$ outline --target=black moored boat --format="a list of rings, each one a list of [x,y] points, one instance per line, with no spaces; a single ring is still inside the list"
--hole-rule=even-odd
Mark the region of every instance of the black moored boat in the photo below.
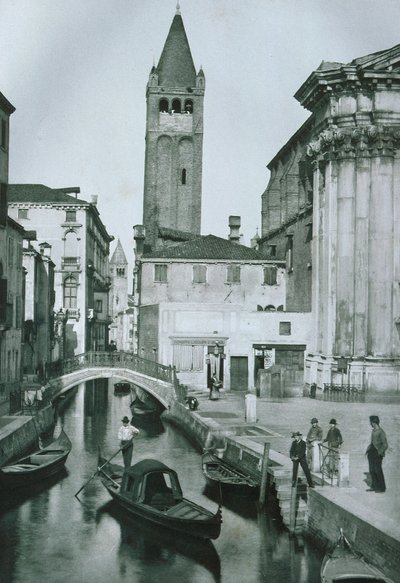
[[[252,496],[257,495],[259,487],[258,482],[232,466],[229,462],[219,458],[216,454],[211,451],[206,451],[202,457],[202,463],[203,473],[206,479],[207,484],[212,487],[216,486],[220,487],[223,491],[242,496]]]
[[[145,519],[149,522],[189,536],[204,539],[217,539],[220,533],[222,519],[220,506],[215,514],[191,501],[184,498],[182,492],[176,472],[159,461],[151,459],[145,459],[130,467],[125,469],[114,464],[107,464],[103,467],[104,460],[100,459],[98,469],[102,477],[103,484],[115,501],[132,515]]]
[[[64,466],[72,447],[71,442],[63,429],[58,438],[44,448],[40,449],[29,455],[19,459],[11,464],[0,467],[0,487],[8,489],[29,485],[54,475],[61,471]]]
[[[360,554],[356,553],[349,542],[344,535],[343,531],[341,528],[339,538],[333,549],[326,554],[321,567],[321,583],[394,583],[392,579],[384,576],[382,572],[366,562]]]

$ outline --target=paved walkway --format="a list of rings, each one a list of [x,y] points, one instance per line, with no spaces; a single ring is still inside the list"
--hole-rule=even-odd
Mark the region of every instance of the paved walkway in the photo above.
[[[281,399],[257,398],[257,424],[277,434],[276,436],[265,438],[255,437],[258,444],[262,439],[270,441],[272,450],[288,455],[291,443],[291,431],[300,431],[305,435],[309,430],[311,417],[317,417],[325,435],[329,427],[329,421],[332,417],[336,418],[344,440],[342,451],[350,453],[350,488],[324,486],[324,492],[333,500],[350,509],[378,528],[389,530],[391,535],[400,540],[400,397],[382,398],[381,402],[335,402],[322,400],[320,392],[315,399],[300,397]],[[368,464],[365,452],[370,441],[371,429],[368,417],[373,414],[378,415],[388,438],[389,448],[383,462],[383,467],[387,488],[387,492],[379,494],[365,491],[368,487],[365,481]],[[245,393],[232,391],[223,393],[218,401],[209,401],[207,391],[193,391],[200,403],[198,413],[202,416],[212,418],[221,425],[228,427],[245,425]]]

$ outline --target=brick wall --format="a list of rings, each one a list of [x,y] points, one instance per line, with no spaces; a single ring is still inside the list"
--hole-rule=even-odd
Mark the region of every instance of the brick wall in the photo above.
[[[366,522],[348,510],[339,506],[314,490],[309,494],[308,523],[308,534],[319,546],[324,547],[327,541],[331,544],[335,543],[339,536],[341,527],[345,535],[356,551],[362,554],[368,561],[394,580],[396,583],[400,583],[400,543],[388,534]]]
[[[148,359],[158,361],[158,353],[154,353],[154,348],[158,349],[158,332],[159,306],[157,305],[142,306],[139,310],[139,324],[138,328],[139,336],[138,344],[139,350],[139,356]]]

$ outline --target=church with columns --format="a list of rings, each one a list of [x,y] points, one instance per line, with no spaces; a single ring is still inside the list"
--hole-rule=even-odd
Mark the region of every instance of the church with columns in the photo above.
[[[286,309],[312,312],[312,332],[305,363],[305,382],[323,388],[325,384],[344,383],[372,392],[398,392],[400,388],[400,53],[400,44],[392,48],[358,58],[347,64],[323,61],[298,90],[294,97],[312,114],[269,163],[270,181],[262,197],[262,231],[258,246],[268,257],[286,261]]]

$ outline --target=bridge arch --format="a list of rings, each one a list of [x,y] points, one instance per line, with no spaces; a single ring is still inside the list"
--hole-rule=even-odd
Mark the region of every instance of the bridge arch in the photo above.
[[[57,366],[50,366],[48,372],[51,378],[49,384],[53,398],[54,397],[66,392],[78,384],[98,378],[119,378],[136,385],[154,397],[166,410],[176,401],[184,402],[185,394],[184,388],[179,384],[174,368],[165,366],[136,356],[130,353],[118,352],[88,352],[56,364]]]

